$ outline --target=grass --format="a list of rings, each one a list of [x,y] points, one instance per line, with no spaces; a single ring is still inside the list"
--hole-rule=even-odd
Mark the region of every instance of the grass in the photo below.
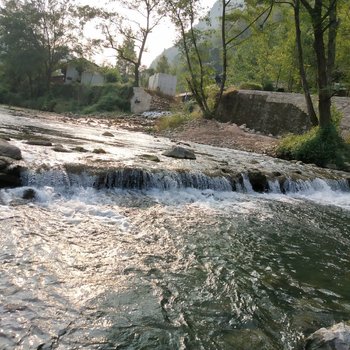
[[[191,113],[187,112],[179,112],[170,116],[166,116],[162,117],[157,121],[156,125],[157,131],[161,131],[169,129],[174,129],[190,121],[201,118],[201,114],[196,110]]]
[[[343,140],[339,134],[335,125],[331,124],[328,128],[315,127],[308,132],[302,135],[289,135],[282,139],[276,151],[278,157],[290,160],[294,159],[302,161],[306,163],[312,163],[324,167],[334,165],[339,169],[346,169],[346,165],[345,163],[350,161],[350,145]]]

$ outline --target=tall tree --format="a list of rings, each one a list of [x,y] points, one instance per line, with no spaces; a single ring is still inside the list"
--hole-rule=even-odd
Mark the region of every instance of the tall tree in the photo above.
[[[58,67],[61,60],[67,57],[68,53],[75,51],[75,46],[78,42],[79,35],[77,33],[81,23],[72,15],[76,14],[72,0],[4,0],[0,9],[0,22],[1,54],[3,62],[7,63],[7,68],[16,71],[20,74],[27,76],[32,91],[33,80],[39,80],[44,86],[45,91],[49,91],[52,74]],[[21,65],[17,64],[21,61]]]
[[[312,1],[306,0],[300,0],[303,6],[309,14],[312,24],[314,39],[313,46],[315,53],[317,64],[318,98],[319,124],[321,128],[327,128],[331,123],[331,98],[333,94],[332,87],[332,77],[335,63],[336,51],[336,39],[338,23],[337,18],[337,6],[338,0],[316,0]]]
[[[195,24],[198,19],[198,14],[201,10],[198,0],[166,0],[166,11],[179,32],[179,39],[178,44],[180,51],[185,59],[187,67],[186,79],[188,86],[192,93],[202,112],[205,117],[212,117],[212,111],[207,101],[208,97],[206,87],[210,81],[208,79],[214,72],[212,68],[209,64],[205,64],[205,57],[208,53],[208,45],[206,33],[195,28]]]
[[[135,50],[135,44],[134,40],[130,37],[131,33],[130,32],[130,36],[125,36],[123,42],[119,46],[119,51],[117,51],[117,66],[121,74],[124,81],[125,82],[129,81],[130,77],[133,77],[135,73],[135,63],[137,60],[137,54]]]
[[[118,59],[123,60],[133,65],[134,71],[134,86],[139,86],[140,82],[140,69],[148,38],[150,34],[160,22],[164,15],[161,13],[161,0],[125,0],[121,2],[128,11],[128,16],[124,16],[116,12],[104,12],[104,22],[102,25],[103,31],[107,40],[106,46],[116,50]],[[125,42],[133,42],[136,54],[136,57],[131,57],[130,52],[128,47],[120,43],[120,35]],[[118,1],[118,6],[121,4]]]
[[[300,22],[300,0],[294,0],[294,3],[291,3],[293,7],[294,11],[294,19],[295,29],[296,41],[298,56],[298,62],[300,77],[304,93],[306,103],[309,116],[311,121],[314,126],[318,126],[318,121],[311,97],[310,91],[305,68],[304,53],[302,42]]]
[[[170,66],[167,58],[164,54],[162,55],[161,55],[157,63],[155,71],[158,73],[164,73],[169,74],[170,72]]]

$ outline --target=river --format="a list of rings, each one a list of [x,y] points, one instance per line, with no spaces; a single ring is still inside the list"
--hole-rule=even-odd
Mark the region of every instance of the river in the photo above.
[[[350,192],[347,186],[331,186],[323,180],[307,182],[297,188],[292,186],[283,194],[278,190],[260,194],[253,191],[247,181],[237,193],[217,185],[202,189],[185,186],[157,186],[138,189],[128,188],[93,188],[91,175],[81,175],[79,181],[62,181],[62,174],[45,169],[38,173],[24,174],[25,187],[0,190],[0,349],[265,349],[270,350],[301,349],[304,337],[321,327],[350,318]],[[52,153],[21,144],[25,161],[36,167]],[[22,194],[29,188],[36,192],[33,200],[24,200]],[[232,155],[229,150],[207,148],[206,152]],[[49,160],[54,167],[60,157],[75,157],[70,153]],[[121,155],[131,164],[130,149]],[[272,164],[273,160],[261,156],[264,163]],[[8,119],[3,117],[3,129],[8,127]],[[99,129],[91,128],[90,133],[102,134]],[[140,148],[141,136],[135,142]],[[84,141],[85,148],[93,141]],[[233,153],[244,158],[248,155]]]

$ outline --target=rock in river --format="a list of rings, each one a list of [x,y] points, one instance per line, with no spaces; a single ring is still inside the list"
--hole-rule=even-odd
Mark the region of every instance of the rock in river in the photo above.
[[[193,151],[189,149],[179,146],[175,146],[171,148],[171,149],[164,152],[163,155],[170,157],[182,159],[196,159],[196,157]]]
[[[49,147],[47,146],[52,146],[52,142],[47,140],[41,139],[31,139],[33,140],[28,140],[26,143],[30,145],[40,146],[44,146]]]
[[[21,150],[17,147],[13,145],[12,146],[9,142],[2,140],[0,140],[0,156],[7,157],[17,160],[21,160],[22,158],[21,154]]]
[[[20,186],[21,182],[20,177],[20,167],[16,164],[16,160],[22,160],[21,151],[18,147],[12,145],[6,141],[0,140],[0,188],[9,187],[15,187]]]
[[[322,328],[318,330],[312,334],[306,339],[305,350],[350,350],[350,326],[343,322],[335,325],[329,328]]]

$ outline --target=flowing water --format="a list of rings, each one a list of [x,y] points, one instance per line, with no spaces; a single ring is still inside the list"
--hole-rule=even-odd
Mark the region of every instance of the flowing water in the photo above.
[[[0,190],[0,349],[268,349],[301,349],[304,337],[321,327],[350,318],[350,192],[345,182],[317,180],[300,182],[286,182],[283,195],[274,181],[269,184],[270,194],[256,194],[247,178],[235,193],[224,179],[209,180],[203,175],[183,175],[181,181],[172,174],[147,180],[147,186],[125,186],[124,182],[114,180],[113,185],[97,189],[92,176],[82,175],[72,180],[67,174],[47,171],[24,174],[24,188]],[[23,193],[30,188],[35,190],[35,199],[23,200]],[[32,150],[26,157],[35,161]]]

